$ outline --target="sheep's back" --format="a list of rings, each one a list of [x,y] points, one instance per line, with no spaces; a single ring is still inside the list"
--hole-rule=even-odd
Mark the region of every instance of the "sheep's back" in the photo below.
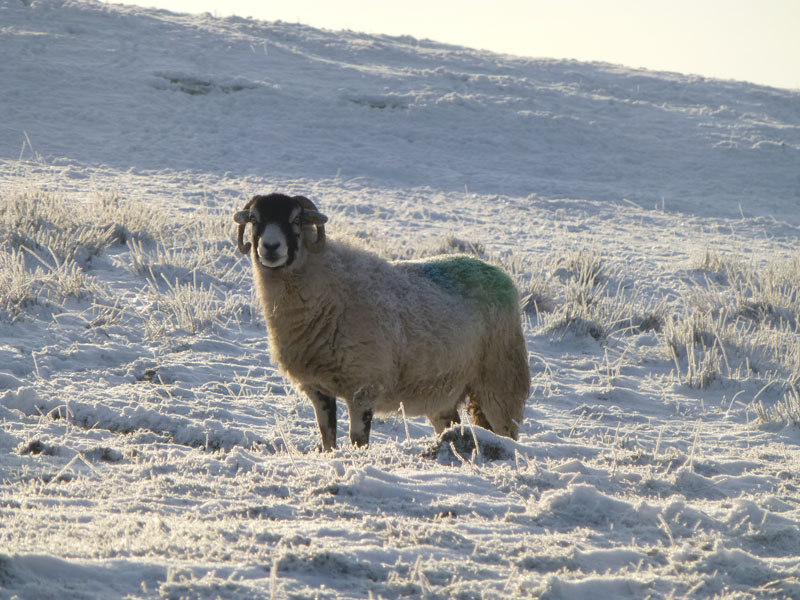
[[[482,310],[490,312],[501,310],[518,311],[519,303],[518,293],[511,278],[499,268],[483,261],[467,255],[443,255],[424,260],[400,262],[396,264],[416,273],[417,275],[430,281],[446,293],[461,298],[471,300]]]

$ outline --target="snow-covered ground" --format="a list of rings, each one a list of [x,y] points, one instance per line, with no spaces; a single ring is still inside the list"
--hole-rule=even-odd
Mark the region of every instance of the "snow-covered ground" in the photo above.
[[[800,590],[800,92],[598,64],[514,58],[413,39],[322,31],[294,24],[195,16],[70,0],[0,0],[0,594],[0,598],[585,598],[798,598]],[[369,450],[352,450],[341,435],[339,451],[320,455],[313,409],[270,363],[263,321],[253,300],[247,264],[235,251],[233,214],[253,193],[305,193],[331,217],[329,236],[351,239],[393,259],[449,251],[475,252],[509,269],[526,299],[524,310],[533,389],[517,443],[465,425],[437,441],[428,422],[396,414],[375,423]]]

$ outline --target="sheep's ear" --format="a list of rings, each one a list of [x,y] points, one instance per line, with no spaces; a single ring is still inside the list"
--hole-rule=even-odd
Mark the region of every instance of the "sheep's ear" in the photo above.
[[[237,224],[241,225],[245,225],[251,221],[251,214],[249,210],[244,211],[240,211],[234,214],[234,220]]]
[[[305,209],[303,212],[303,218],[305,223],[315,225],[323,225],[328,221],[328,217],[320,212],[315,210]]]

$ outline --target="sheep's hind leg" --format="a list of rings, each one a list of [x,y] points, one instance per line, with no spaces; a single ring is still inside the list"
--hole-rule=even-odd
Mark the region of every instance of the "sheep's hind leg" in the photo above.
[[[355,446],[360,447],[364,447],[368,446],[376,398],[374,390],[370,387],[365,387],[360,389],[354,394],[352,400],[347,401],[350,421],[350,429],[349,434],[351,443]]]
[[[329,451],[336,448],[336,434],[337,424],[336,401],[335,397],[326,395],[318,391],[315,390],[306,392],[311,400],[314,409],[319,430],[321,435],[322,451]]]
[[[432,425],[436,434],[439,435],[444,431],[454,424],[459,424],[461,421],[457,410],[455,407],[449,412],[444,412],[433,415],[428,415],[428,418]]]
[[[493,429],[487,418],[481,408],[477,400],[471,395],[469,399],[468,407],[473,423],[478,426],[493,432]]]

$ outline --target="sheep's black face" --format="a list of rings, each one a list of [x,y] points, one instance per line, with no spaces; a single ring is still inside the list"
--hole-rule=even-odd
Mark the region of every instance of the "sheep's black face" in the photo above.
[[[257,263],[265,269],[277,270],[302,262],[307,252],[320,253],[325,249],[326,238],[324,225],[328,219],[325,215],[319,212],[313,202],[304,196],[289,197],[282,194],[271,194],[264,196],[254,196],[242,211],[235,213],[234,220],[239,226],[237,238],[237,245],[240,252],[247,254],[252,252]],[[243,239],[247,225],[251,225],[251,242],[246,244]]]
[[[292,198],[279,194],[258,197],[250,209],[252,217],[252,243],[257,253],[259,263],[264,267],[271,269],[276,269],[290,266],[297,260],[301,253],[302,244],[303,208]]]

